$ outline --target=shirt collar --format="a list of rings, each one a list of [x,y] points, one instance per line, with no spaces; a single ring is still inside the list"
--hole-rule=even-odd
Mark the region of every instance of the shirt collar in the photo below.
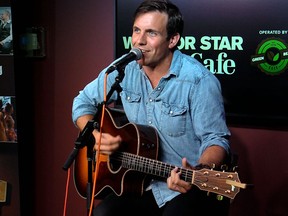
[[[182,63],[181,56],[181,52],[179,50],[175,50],[173,54],[172,61],[169,69],[169,73],[166,75],[170,76],[168,75],[173,75],[178,76],[179,74]]]

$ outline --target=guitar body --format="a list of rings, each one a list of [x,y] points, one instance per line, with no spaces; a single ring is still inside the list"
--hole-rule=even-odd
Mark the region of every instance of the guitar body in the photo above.
[[[114,136],[119,135],[121,136],[123,141],[119,150],[119,152],[128,152],[134,155],[156,160],[158,156],[158,135],[156,129],[150,126],[133,124],[123,120],[125,117],[125,113],[106,108],[104,116],[104,122],[102,130],[103,133],[109,133]],[[100,154],[99,159],[99,166],[98,175],[96,179],[95,197],[100,199],[105,196],[107,192],[112,191],[119,196],[125,193],[135,193],[141,195],[144,189],[144,181],[147,175],[147,174],[139,172],[129,168],[124,168],[123,163],[130,165],[133,163],[133,158],[125,161],[121,156],[113,157],[113,155],[109,156]],[[91,182],[93,185],[96,165],[94,161],[90,167],[87,159],[87,147],[85,146],[79,150],[74,162],[74,183],[78,193],[84,198],[87,198],[87,183]],[[89,182],[89,174],[92,170],[92,178]]]

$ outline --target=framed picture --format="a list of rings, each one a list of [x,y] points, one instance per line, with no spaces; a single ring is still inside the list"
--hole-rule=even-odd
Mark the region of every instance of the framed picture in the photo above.
[[[259,0],[247,1],[239,0],[227,1],[223,0],[203,1],[172,0],[180,9],[184,17],[184,31],[178,48],[184,53],[192,56],[201,62],[219,79],[221,83],[227,117],[227,122],[231,125],[282,128],[287,127],[288,117],[288,38],[288,18],[287,8],[288,4],[287,0]],[[142,0],[127,1],[123,0],[115,0],[115,59],[131,50],[132,19],[133,13]]]
[[[16,114],[15,97],[5,96],[0,96],[0,142],[17,142],[17,127]]]
[[[12,20],[11,7],[0,7],[0,55],[13,55],[13,37]]]

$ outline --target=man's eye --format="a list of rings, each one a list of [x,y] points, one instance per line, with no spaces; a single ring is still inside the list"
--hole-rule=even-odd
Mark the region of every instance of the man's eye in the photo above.
[[[152,36],[156,36],[157,34],[157,33],[152,31],[148,33],[150,34],[148,35]]]
[[[133,32],[138,33],[141,31],[137,28],[134,28]]]

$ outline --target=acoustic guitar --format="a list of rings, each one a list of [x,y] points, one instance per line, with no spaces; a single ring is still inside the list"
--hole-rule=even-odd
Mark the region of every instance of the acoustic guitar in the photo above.
[[[99,168],[98,175],[96,180],[95,197],[101,199],[107,192],[112,191],[119,196],[125,193],[135,193],[141,195],[145,189],[144,184],[146,178],[153,176],[165,180],[169,177],[170,173],[176,166],[169,164],[157,160],[159,148],[158,145],[158,135],[156,129],[150,126],[135,124],[126,121],[123,112],[116,111],[109,108],[105,108],[103,132],[108,132],[114,136],[120,134],[122,138],[123,142],[120,149],[116,152],[109,156],[100,154],[99,160]],[[245,188],[245,184],[240,183],[238,173],[234,172],[219,171],[210,169],[191,170],[189,169],[179,168],[181,172],[180,178],[185,181],[197,186],[201,190],[213,193],[234,199],[241,188]],[[87,198],[88,167],[87,156],[87,147],[82,147],[79,151],[75,159],[73,173],[75,187],[79,195],[84,198]],[[95,160],[91,171],[95,173]]]

